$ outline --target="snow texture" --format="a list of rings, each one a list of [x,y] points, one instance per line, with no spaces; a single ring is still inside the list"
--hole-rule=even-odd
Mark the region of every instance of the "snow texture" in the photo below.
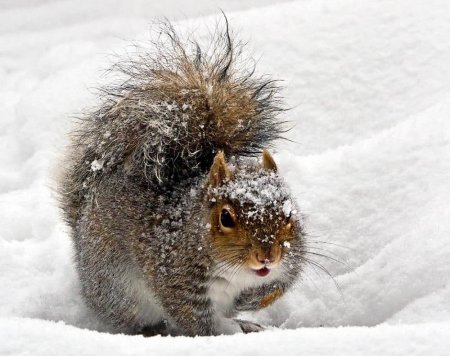
[[[237,201],[239,206],[243,209],[240,213],[244,215],[246,220],[257,220],[264,221],[264,217],[268,214],[275,214],[280,220],[283,218],[289,218],[291,214],[291,203],[288,199],[290,195],[284,181],[279,175],[274,172],[261,171],[257,172],[252,171],[251,168],[243,168],[247,165],[245,163],[242,168],[236,172],[233,180],[227,181],[224,185],[217,188],[210,188],[214,197],[210,199],[215,201],[218,195],[224,200]],[[248,203],[249,207],[245,207]],[[253,166],[256,163],[252,162]]]
[[[0,221],[0,355],[175,355],[210,355],[214,354],[247,355],[255,353],[291,355],[449,355],[450,346],[450,204],[450,3],[446,0],[363,0],[270,2],[266,1],[176,1],[152,2],[137,0],[124,2],[96,1],[6,0],[0,4]],[[287,136],[291,141],[279,142],[274,157],[305,218],[311,252],[331,257],[308,256],[328,270],[335,281],[312,264],[291,292],[264,312],[241,316],[272,327],[260,334],[196,338],[148,338],[108,334],[83,305],[73,264],[71,244],[56,207],[53,178],[73,115],[96,103],[93,88],[106,79],[101,72],[111,64],[110,53],[121,53],[131,40],[146,40],[152,17],[164,15],[183,21],[178,24],[201,37],[218,22],[218,15],[203,17],[222,8],[227,12],[232,28],[250,43],[247,49],[259,59],[258,70],[284,79],[284,94],[291,109],[284,116],[294,124]],[[93,169],[101,169],[101,162],[93,163]]]

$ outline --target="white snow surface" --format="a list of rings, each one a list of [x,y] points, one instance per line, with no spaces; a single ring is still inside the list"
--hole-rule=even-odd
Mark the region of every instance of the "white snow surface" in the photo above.
[[[0,320],[0,355],[214,355],[251,355],[450,355],[450,3],[446,0],[353,0],[243,1],[97,1],[5,0],[0,3]],[[218,8],[224,9],[235,32],[249,42],[248,51],[260,60],[257,68],[284,80],[284,94],[291,109],[284,116],[294,124],[287,137],[296,142],[279,142],[274,157],[304,216],[312,252],[329,255],[332,259],[314,255],[307,256],[325,267],[335,280],[311,265],[292,291],[265,311],[242,315],[271,327],[260,334],[186,338],[146,337],[108,334],[83,305],[73,263],[70,239],[56,207],[53,178],[74,115],[95,104],[94,88],[104,80],[103,71],[112,63],[109,54],[120,52],[133,40],[146,39],[154,17],[167,16],[201,37],[207,35],[204,24],[212,28],[219,19]]]

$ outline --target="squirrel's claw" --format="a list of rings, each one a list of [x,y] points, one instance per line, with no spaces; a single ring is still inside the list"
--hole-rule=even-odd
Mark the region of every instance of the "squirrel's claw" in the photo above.
[[[244,320],[238,319],[234,319],[239,325],[240,326],[243,333],[248,333],[264,331],[265,329],[265,327],[264,327],[259,324]]]

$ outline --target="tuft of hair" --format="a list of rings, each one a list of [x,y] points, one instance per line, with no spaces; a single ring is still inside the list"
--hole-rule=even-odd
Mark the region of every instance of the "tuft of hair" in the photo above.
[[[215,153],[222,149],[226,155],[251,156],[258,154],[285,131],[284,124],[277,116],[284,110],[279,93],[278,81],[265,76],[256,76],[254,65],[240,59],[244,44],[235,40],[230,31],[228,21],[224,14],[225,24],[223,30],[216,30],[206,51],[198,42],[188,38],[182,39],[168,21],[161,24],[158,40],[152,42],[152,50],[144,50],[114,65],[112,69],[126,78],[115,85],[100,88],[101,103],[98,108],[84,115],[72,138],[74,146],[71,158],[71,177],[66,176],[66,190],[79,197],[83,196],[81,187],[91,184],[98,178],[121,167],[127,174],[140,178],[155,189],[166,189],[184,179],[196,176],[204,172],[211,166]]]

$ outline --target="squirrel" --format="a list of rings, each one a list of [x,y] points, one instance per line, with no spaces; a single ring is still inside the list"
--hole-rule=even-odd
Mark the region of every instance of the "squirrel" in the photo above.
[[[253,67],[245,70],[238,59],[243,45],[232,38],[226,17],[226,28],[216,33],[206,51],[195,41],[181,38],[169,22],[161,24],[161,35],[150,51],[116,64],[114,68],[126,78],[117,84],[101,88],[100,107],[84,114],[71,135],[71,144],[63,162],[63,173],[58,186],[60,205],[71,235],[83,299],[98,318],[117,332],[150,335],[215,335],[264,330],[262,325],[235,318],[240,311],[255,311],[266,307],[283,295],[299,276],[303,268],[304,236],[302,221],[288,187],[278,172],[276,163],[267,149],[285,130],[279,114],[284,111],[277,82],[265,76],[256,77]]]

